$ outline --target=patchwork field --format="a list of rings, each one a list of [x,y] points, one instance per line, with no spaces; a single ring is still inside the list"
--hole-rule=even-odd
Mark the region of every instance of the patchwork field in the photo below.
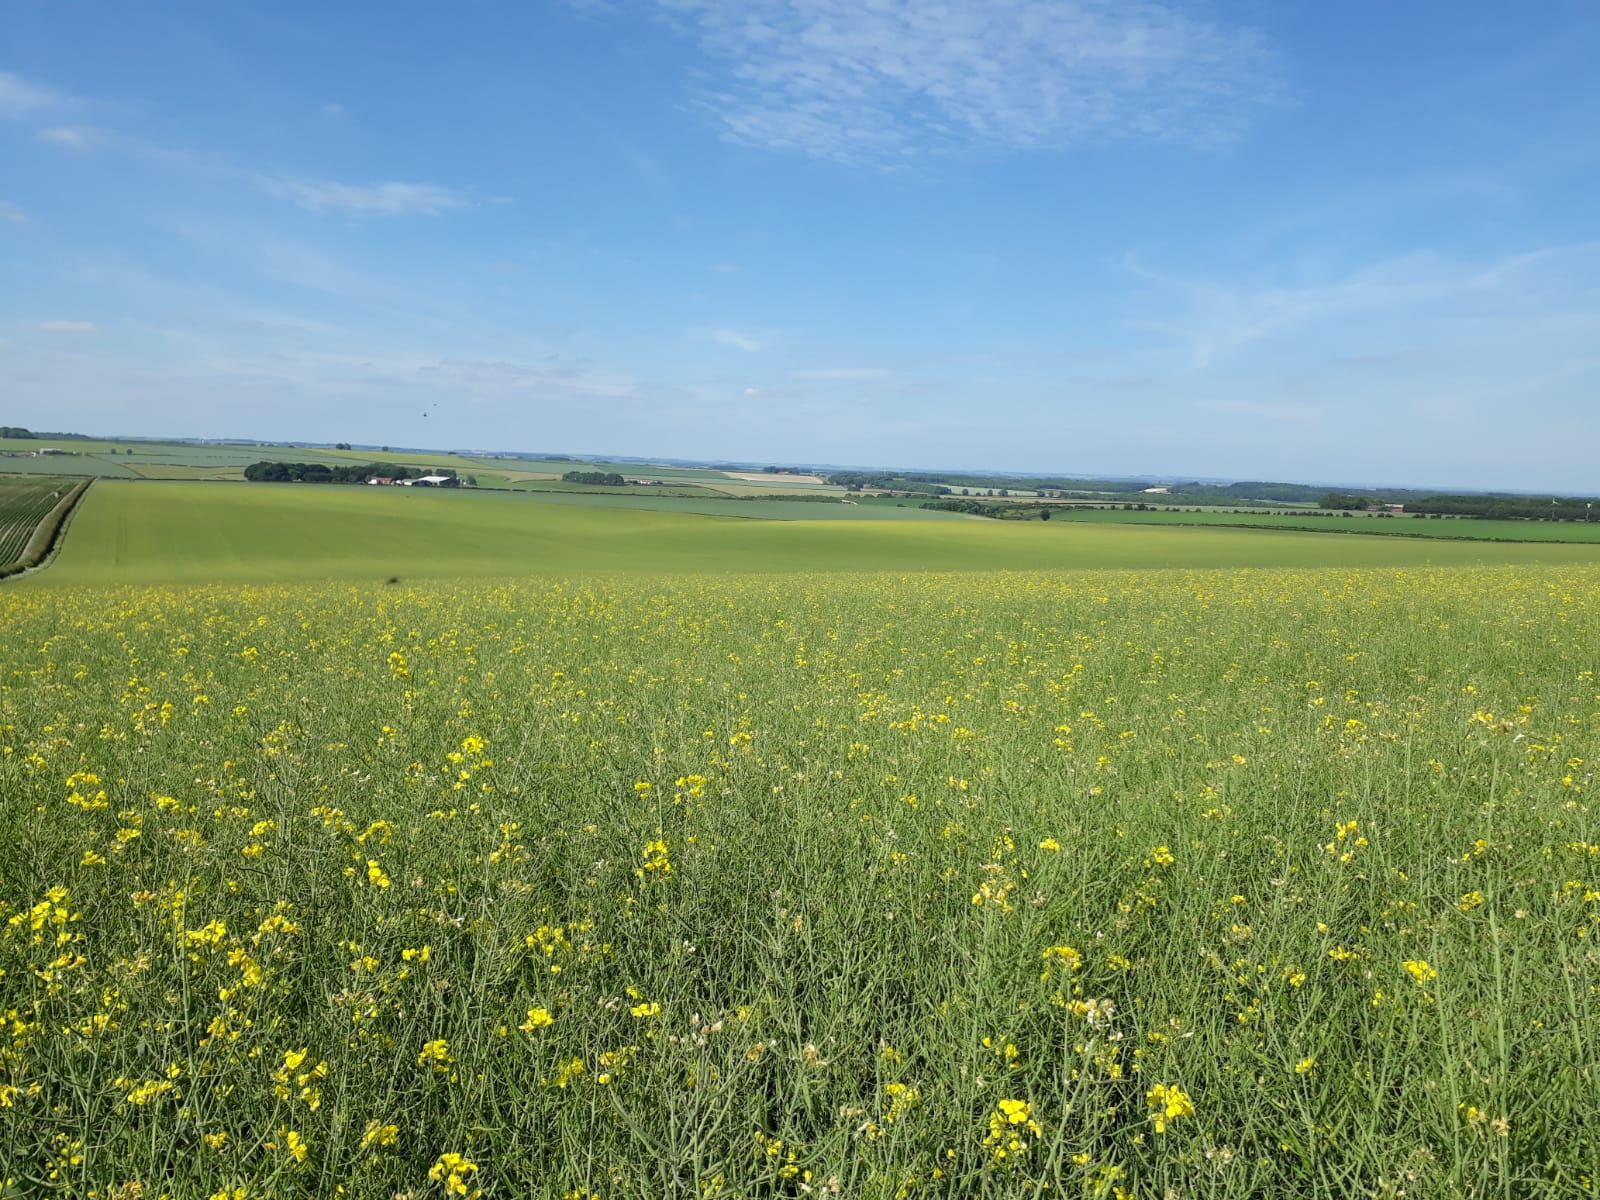
[[[652,572],[511,582],[169,587],[83,586],[105,548],[162,553],[169,572],[240,568],[248,549],[330,565],[410,512],[511,511],[463,497],[405,497],[314,524],[281,489],[289,530],[242,529],[235,558],[212,542],[97,540],[151,514],[119,499],[86,508],[69,538],[75,587],[0,587],[0,1160],[15,1195],[202,1197],[908,1197],[1585,1196],[1600,1149],[1593,1113],[1600,1048],[1600,832],[1591,800],[1600,700],[1593,662],[1600,567],[723,575]],[[632,513],[631,551],[695,568],[694,538],[801,531],[814,538],[1022,535],[979,523],[824,527]],[[1083,547],[1083,536],[1194,538],[1194,532],[1043,528],[1029,546]],[[195,538],[178,513],[256,489],[192,485],[159,514]],[[463,527],[420,523],[405,535],[433,554]],[[543,507],[540,518],[625,516]],[[1384,553],[1416,543],[1351,538]]]
[[[324,447],[262,446],[78,439],[0,439],[0,467],[16,473],[170,480],[243,481],[245,468],[256,461],[312,462],[335,466],[378,462],[456,472],[482,488],[646,496],[678,495],[710,499],[734,496],[822,495],[844,497],[846,489],[824,483],[818,478],[714,468],[507,456],[476,456],[447,452],[373,448],[342,450]],[[604,489],[562,481],[561,474],[573,470],[615,472],[651,486]],[[32,457],[43,446],[61,453]]]

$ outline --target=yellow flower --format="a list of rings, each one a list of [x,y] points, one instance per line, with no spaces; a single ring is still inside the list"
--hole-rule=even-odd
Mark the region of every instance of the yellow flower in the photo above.
[[[1073,947],[1066,945],[1049,946],[1041,952],[1041,959],[1045,965],[1041,978],[1050,978],[1052,964],[1064,964],[1069,972],[1075,972],[1082,968],[1084,961],[1082,954]]]
[[[438,1075],[449,1075],[455,1061],[447,1040],[442,1038],[425,1043],[418,1055],[418,1065],[428,1065]]]
[[[466,1177],[477,1172],[479,1168],[459,1154],[446,1152],[442,1154],[429,1171],[429,1179],[443,1183],[446,1193],[451,1195],[468,1196],[469,1190],[465,1181]]]
[[[989,1133],[984,1142],[997,1160],[1004,1160],[1010,1156],[1025,1153],[1030,1145],[1025,1135],[1030,1133],[1036,1138],[1042,1137],[1042,1129],[1033,1115],[1031,1103],[1018,1099],[1001,1099],[988,1118]]]
[[[663,838],[646,842],[642,852],[642,865],[634,872],[642,879],[645,872],[658,871],[665,875],[672,872],[668,844]]]
[[[541,1007],[535,1007],[528,1011],[527,1020],[517,1028],[529,1033],[539,1028],[553,1024],[553,1016],[549,1011]]]
[[[1150,1108],[1150,1117],[1157,1133],[1165,1132],[1167,1122],[1182,1117],[1194,1115],[1195,1109],[1189,1096],[1175,1085],[1156,1085],[1147,1092],[1147,1103]]]
[[[360,1149],[365,1150],[377,1147],[392,1146],[396,1143],[398,1135],[398,1126],[391,1124],[383,1124],[378,1120],[368,1122],[360,1143]]]
[[[562,1065],[558,1075],[554,1082],[558,1088],[565,1088],[575,1079],[585,1073],[585,1064],[581,1058],[575,1057]],[[549,1081],[541,1079],[541,1086],[547,1086]]]
[[[1424,960],[1407,960],[1402,963],[1402,967],[1410,974],[1417,985],[1422,986],[1437,978],[1438,972]]]

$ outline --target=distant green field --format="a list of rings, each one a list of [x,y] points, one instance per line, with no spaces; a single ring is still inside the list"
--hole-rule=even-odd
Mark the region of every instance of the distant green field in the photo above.
[[[243,469],[236,466],[205,466],[162,463],[138,463],[133,468],[140,477],[148,479],[171,480],[243,480]]]
[[[720,469],[611,462],[466,455],[446,452],[370,449],[337,450],[324,447],[256,446],[77,439],[0,439],[0,469],[32,474],[126,478],[219,480],[242,479],[244,468],[257,461],[309,462],[342,465],[382,462],[403,466],[453,470],[483,487],[540,490],[580,490],[585,486],[563,482],[559,476],[570,470],[616,471],[628,478],[661,483],[664,487],[631,489],[644,495],[722,495],[845,494],[843,488],[817,483],[798,482],[794,476],[776,475],[738,480]],[[63,450],[62,454],[43,457],[2,457],[14,453],[31,455],[43,446]]]
[[[84,500],[54,565],[32,578],[43,586],[107,582],[173,582],[529,576],[608,572],[964,571],[1118,567],[1389,566],[1600,562],[1600,547],[1361,538],[1254,530],[1155,528],[1055,521],[1010,523],[975,520],[758,520],[578,504],[503,494],[299,485],[108,481],[97,485]]]
[[[663,512],[673,512],[748,519],[796,521],[970,521],[976,518],[961,514],[922,509],[914,505],[877,505],[796,499],[782,494],[745,493],[742,499],[703,488],[627,488],[602,493],[594,491],[528,491],[527,498],[533,502]]]
[[[1286,511],[1280,515],[1226,510],[1135,510],[1084,508],[1064,508],[1056,511],[1055,519],[1108,524],[1226,526],[1268,529],[1452,539],[1600,543],[1600,523],[1459,519],[1430,519],[1412,515],[1352,514],[1348,517],[1323,515],[1323,510]]]
[[[630,496],[653,497],[701,497],[718,494],[700,486],[648,485],[628,485],[604,488],[600,485],[571,482],[559,479],[516,479],[505,485],[511,490],[542,493],[565,493],[591,495],[601,499]],[[478,478],[481,486],[484,478],[480,474]]]
[[[401,465],[452,468],[463,474],[477,473],[475,461],[449,453],[367,450],[346,451],[292,446],[251,446],[133,441],[21,439],[0,439],[0,454],[30,454],[45,446],[65,452],[40,458],[0,458],[0,467],[33,473],[163,478],[227,476],[230,472],[242,476],[243,467],[258,461],[318,462],[335,465],[381,461]],[[181,476],[186,469],[196,474]]]
[[[38,476],[75,477],[138,478],[137,473],[126,466],[91,453],[40,457],[0,457],[0,472]]]
[[[615,472],[631,479],[658,481],[665,484],[709,488],[729,494],[763,494],[774,492],[813,494],[845,494],[845,488],[823,483],[804,482],[791,475],[780,474],[766,475],[758,471],[739,471],[755,478],[739,479],[722,469],[707,467],[683,467],[625,462],[542,459],[504,459],[486,456],[463,459],[463,472],[470,473],[479,466],[503,473],[513,481],[539,479],[557,480],[567,471],[575,470]]]

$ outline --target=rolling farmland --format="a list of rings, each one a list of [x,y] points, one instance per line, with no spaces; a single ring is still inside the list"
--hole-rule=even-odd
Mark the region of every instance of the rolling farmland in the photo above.
[[[0,594],[0,942],[0,1161],[13,1190],[109,1195],[136,1182],[176,1198],[437,1196],[658,1197],[1349,1196],[1405,1179],[1407,1195],[1580,1196],[1599,1148],[1588,1116],[1600,1046],[1600,834],[1590,798],[1600,737],[1593,650],[1600,548],[1067,521],[1007,522],[864,504],[846,520],[790,519],[854,506],[658,497],[657,504],[723,505],[748,517],[637,509],[640,498],[103,479],[85,497],[55,562]]]
[[[601,571],[630,573],[961,570],[1239,566],[1393,566],[1597,562],[1600,546],[1453,542],[1255,530],[1162,528],[1059,522],[997,522],[934,516],[914,508],[880,510],[908,520],[765,520],[604,506],[502,494],[312,485],[101,481],[85,500],[55,563],[33,586],[127,582],[555,576]],[[781,501],[725,501],[729,514],[754,514]],[[789,509],[853,511],[849,507],[789,503]]]

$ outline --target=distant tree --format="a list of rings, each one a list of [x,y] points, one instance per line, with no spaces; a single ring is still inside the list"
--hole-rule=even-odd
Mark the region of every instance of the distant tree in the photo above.
[[[351,443],[346,442],[338,442],[335,447],[337,450],[348,451],[352,449]]]
[[[248,465],[243,473],[247,480],[276,482],[363,483],[372,478],[404,479],[425,474],[422,470],[383,463],[355,464],[332,467],[322,463],[298,463],[275,461],[262,461]]]
[[[574,470],[565,473],[562,477],[563,481],[595,486],[610,486],[617,487],[624,486],[627,481],[621,474],[613,472],[585,471]]]

